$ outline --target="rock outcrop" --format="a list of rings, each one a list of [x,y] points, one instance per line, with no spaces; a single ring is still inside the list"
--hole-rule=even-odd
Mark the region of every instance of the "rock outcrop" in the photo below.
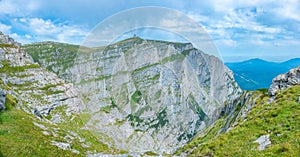
[[[268,135],[264,135],[259,137],[255,142],[259,144],[258,150],[265,150],[266,148],[267,147],[271,145],[270,137],[269,133]]]
[[[270,96],[274,96],[275,95],[277,91],[283,90],[291,86],[298,85],[300,84],[300,65],[298,68],[292,69],[288,72],[284,74],[282,74],[274,78],[268,92]]]
[[[243,93],[233,78],[232,72],[216,57],[207,55],[203,52],[194,48],[192,44],[186,43],[176,43],[150,40],[146,40],[135,37],[104,47],[90,49],[82,46],[78,53],[70,51],[70,45],[60,48],[58,43],[39,43],[26,46],[29,53],[34,52],[36,61],[51,70],[51,65],[56,65],[54,71],[62,78],[75,84],[76,88],[80,89],[80,94],[84,104],[84,108],[92,117],[85,127],[93,132],[101,133],[109,144],[133,152],[141,152],[152,151],[160,153],[165,152],[170,152],[189,141],[195,134],[221,117],[225,104],[234,108],[234,101]],[[58,61],[46,58],[67,58],[66,53],[71,55],[73,59],[62,64]]]
[[[5,104],[6,100],[6,96],[5,92],[0,89],[0,111],[3,110],[5,110],[6,109]]]
[[[40,66],[36,63],[34,63],[32,58],[22,47],[20,43],[16,42],[11,38],[7,35],[2,34],[0,37],[0,88],[2,89],[7,93],[19,99],[20,108],[29,113],[38,113],[54,122],[60,122],[64,116],[68,116],[72,113],[75,113],[79,111],[79,105],[80,101],[77,97],[77,93],[72,84],[65,83],[65,81],[57,77],[57,75],[47,70]]]

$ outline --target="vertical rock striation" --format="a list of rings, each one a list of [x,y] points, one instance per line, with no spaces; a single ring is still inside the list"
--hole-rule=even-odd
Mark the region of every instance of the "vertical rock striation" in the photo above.
[[[194,48],[192,44],[186,43],[175,43],[162,41],[146,40],[135,37],[104,47],[94,48],[89,48],[81,47],[71,63],[62,64],[47,60],[48,54],[56,55],[58,59],[63,52],[71,54],[70,47],[66,47],[60,50],[60,53],[56,53],[50,48],[52,43],[44,43],[29,45],[25,46],[32,51],[36,47],[45,47],[37,53],[36,60],[46,67],[53,65],[58,65],[55,69],[64,69],[63,75],[59,75],[60,77],[70,81],[81,91],[79,93],[85,105],[82,107],[93,116],[86,125],[86,128],[95,133],[100,132],[106,135],[105,140],[116,147],[134,152],[141,152],[152,151],[160,153],[163,152],[170,152],[189,141],[198,132],[219,118],[222,114],[225,104],[234,108],[234,101],[243,93],[234,80],[232,72],[216,57],[208,55],[201,51]]]

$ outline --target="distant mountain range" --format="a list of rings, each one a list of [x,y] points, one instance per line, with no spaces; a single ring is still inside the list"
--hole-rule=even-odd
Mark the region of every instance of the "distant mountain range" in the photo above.
[[[243,90],[254,90],[262,88],[269,88],[273,78],[278,75],[284,73],[286,73],[289,69],[294,68],[298,66],[300,66],[300,58],[296,58],[283,62],[271,62],[256,58],[255,59],[245,60],[247,61],[239,62],[225,63],[234,73],[234,75],[235,79]]]

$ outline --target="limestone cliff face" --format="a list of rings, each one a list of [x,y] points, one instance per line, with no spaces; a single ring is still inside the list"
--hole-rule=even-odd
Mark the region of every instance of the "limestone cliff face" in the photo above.
[[[74,55],[69,47],[62,48],[55,51],[51,50],[54,44],[48,43],[44,43],[29,45],[25,47],[32,50],[36,47],[45,47],[37,52],[36,60],[43,66],[57,65],[55,69],[62,69],[57,71],[53,70],[61,77],[75,84],[76,88],[80,90],[81,97],[84,102],[83,109],[92,115],[90,121],[86,124],[86,128],[96,133],[105,134],[105,138],[107,142],[120,148],[134,152],[144,152],[148,151],[163,152],[169,152],[187,142],[198,132],[222,116],[222,109],[224,109],[224,104],[233,106],[233,101],[240,96],[242,92],[233,78],[232,72],[216,57],[207,55],[201,51],[194,48],[192,44],[186,43],[176,43],[160,41],[146,40],[138,38],[131,38],[105,47],[95,48],[94,49],[81,47],[75,57],[71,57],[75,60],[62,64],[54,61],[48,62],[47,57],[53,57],[51,54],[59,58],[68,53]],[[57,44],[55,48],[60,48]]]
[[[63,80],[57,77],[57,75],[43,68],[36,63],[34,63],[32,58],[22,47],[20,43],[16,42],[8,36],[0,33],[0,87],[4,92],[14,96],[19,99],[19,103],[24,105],[19,106],[25,111],[29,113],[35,113],[48,118],[50,120],[56,122],[60,122],[63,117],[61,112],[56,112],[57,108],[66,108],[66,113],[62,113],[67,115],[68,115],[72,112],[79,112],[79,106],[78,108],[80,102],[78,98],[75,90],[72,84],[68,84]]]

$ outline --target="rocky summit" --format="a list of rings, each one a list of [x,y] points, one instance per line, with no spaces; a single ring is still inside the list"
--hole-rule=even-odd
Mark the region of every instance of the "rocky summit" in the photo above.
[[[234,100],[242,94],[241,90],[233,78],[232,72],[217,58],[194,48],[191,43],[176,43],[143,39],[134,37],[104,47],[92,48],[80,47],[78,53],[72,51],[72,46],[64,45],[58,47],[57,43],[39,43],[25,46],[28,52],[33,54],[36,61],[47,68],[57,65],[54,70],[61,78],[73,83],[78,90],[84,103],[82,109],[86,112],[91,114],[91,118],[84,126],[96,135],[105,135],[105,139],[108,144],[133,152],[144,152],[151,151],[159,153],[165,152],[169,153],[186,143],[200,131],[222,116],[225,106],[232,106]],[[66,54],[70,54],[72,60],[66,61]],[[65,64],[60,63],[60,59],[54,60],[61,57]]]

